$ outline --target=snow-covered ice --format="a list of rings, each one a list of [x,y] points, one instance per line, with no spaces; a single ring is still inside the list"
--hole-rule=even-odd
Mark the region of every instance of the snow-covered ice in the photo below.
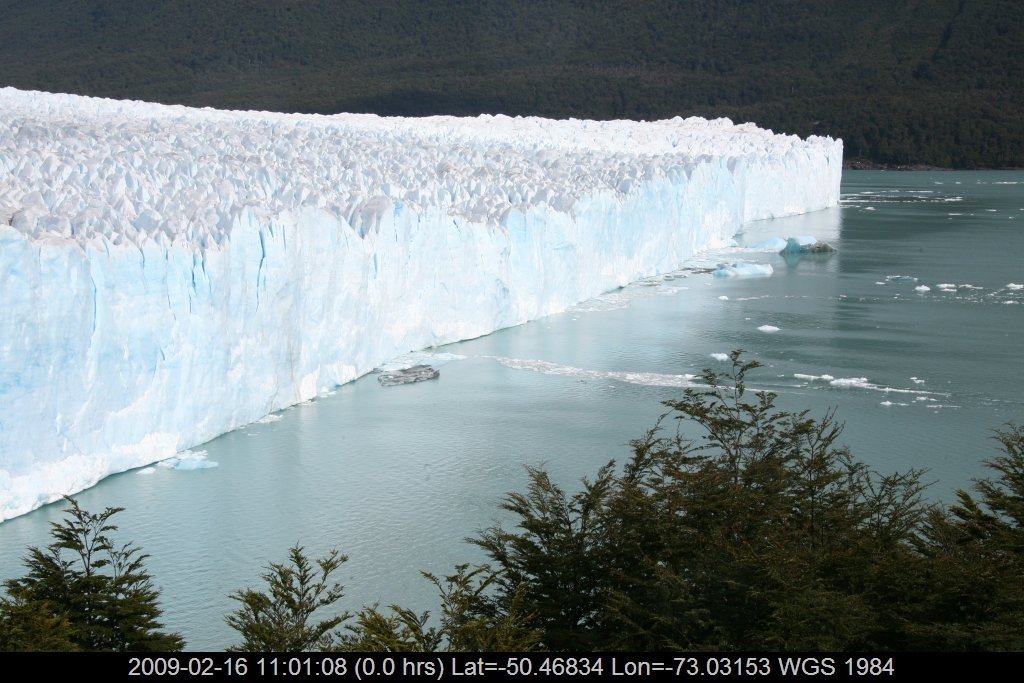
[[[673,270],[699,250],[726,245],[746,221],[811,211],[838,204],[843,144],[828,138],[780,136],[748,124],[692,118],[653,122],[603,122],[502,117],[402,119],[360,115],[321,116],[219,111],[2,89],[0,97],[0,521],[88,487],[109,474],[148,465],[345,383],[406,352],[480,335],[565,309],[639,278]]]

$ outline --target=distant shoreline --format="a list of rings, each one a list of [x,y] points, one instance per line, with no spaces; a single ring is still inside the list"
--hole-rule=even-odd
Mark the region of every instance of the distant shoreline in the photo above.
[[[1019,171],[1024,169],[1017,167],[966,167],[960,168],[935,166],[923,164],[886,164],[860,158],[844,159],[842,167],[845,170],[883,170],[906,171],[952,171],[975,170],[1008,171]]]

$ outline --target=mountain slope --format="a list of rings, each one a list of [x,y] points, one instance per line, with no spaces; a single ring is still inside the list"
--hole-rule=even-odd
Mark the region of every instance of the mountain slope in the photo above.
[[[38,0],[32,3],[0,0],[0,85],[213,107],[330,113],[348,111],[406,115],[495,113],[590,118],[663,118],[679,115],[728,116],[791,133],[843,136],[848,157],[889,164],[928,164],[942,166],[1024,166],[1024,91],[1019,80],[1024,60],[1024,4],[1011,0],[863,0],[853,3],[836,0],[711,0],[627,2],[495,2],[388,0],[361,3],[326,0]]]

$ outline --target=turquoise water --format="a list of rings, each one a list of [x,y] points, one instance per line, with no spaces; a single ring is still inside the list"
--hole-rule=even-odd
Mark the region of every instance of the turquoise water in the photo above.
[[[628,441],[641,435],[661,413],[660,401],[677,395],[703,367],[727,368],[712,356],[741,347],[767,366],[750,377],[750,385],[778,392],[781,407],[820,414],[832,406],[847,426],[842,438],[856,456],[880,471],[928,468],[929,496],[941,501],[985,472],[980,462],[996,452],[989,437],[1003,422],[1024,420],[1020,353],[1024,322],[1024,290],[1006,286],[1024,283],[1024,172],[931,173],[847,172],[841,208],[747,226],[736,247],[697,259],[690,267],[714,267],[720,260],[770,264],[771,277],[721,278],[693,269],[635,284],[552,317],[432,351],[431,362],[443,361],[440,380],[383,389],[372,375],[195,449],[176,467],[155,467],[111,477],[77,497],[86,509],[121,506],[119,539],[135,541],[151,555],[147,565],[161,589],[166,625],[183,633],[191,649],[220,649],[235,641],[223,618],[234,606],[228,593],[255,584],[264,564],[283,560],[288,546],[299,542],[315,555],[335,546],[351,557],[341,571],[348,607],[396,601],[419,610],[436,608],[435,596],[418,571],[446,572],[456,563],[482,559],[463,539],[502,518],[496,507],[504,493],[525,488],[524,464],[545,464],[557,480],[569,486],[607,460],[628,456]],[[48,542],[48,522],[61,517],[61,504],[0,524],[0,580],[18,575],[25,546]],[[834,245],[839,251],[788,262],[762,243],[774,236],[813,235]]]

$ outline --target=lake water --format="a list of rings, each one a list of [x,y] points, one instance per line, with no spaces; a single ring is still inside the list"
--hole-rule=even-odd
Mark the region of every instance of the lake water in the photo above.
[[[502,519],[497,506],[505,492],[525,489],[524,464],[542,464],[567,487],[609,459],[627,457],[629,440],[640,436],[662,412],[660,401],[673,397],[703,368],[727,369],[712,356],[740,348],[766,365],[749,378],[749,385],[777,392],[784,409],[810,408],[816,416],[833,406],[846,424],[842,442],[879,472],[927,467],[930,496],[941,501],[986,472],[980,462],[997,452],[989,436],[1006,421],[1024,421],[1022,343],[1024,329],[1024,178],[1020,172],[847,172],[840,209],[748,225],[737,246],[693,261],[690,268],[735,261],[772,265],[771,277],[724,278],[689,270],[635,284],[552,317],[430,351],[428,361],[441,363],[439,380],[385,389],[372,374],[324,396],[207,443],[176,463],[115,475],[77,497],[87,510],[123,505],[117,539],[133,541],[151,555],[147,565],[161,591],[166,626],[182,632],[190,649],[221,649],[237,641],[223,619],[235,606],[228,594],[256,584],[267,561],[284,561],[288,546],[301,542],[314,555],[336,546],[351,558],[340,571],[348,608],[397,602],[418,610],[437,608],[437,599],[419,570],[447,573],[454,564],[483,559],[463,538]],[[55,504],[0,525],[0,580],[20,575],[25,546],[48,543],[48,522],[60,518],[63,505]],[[813,234],[839,251],[788,262],[765,244],[770,238]]]

